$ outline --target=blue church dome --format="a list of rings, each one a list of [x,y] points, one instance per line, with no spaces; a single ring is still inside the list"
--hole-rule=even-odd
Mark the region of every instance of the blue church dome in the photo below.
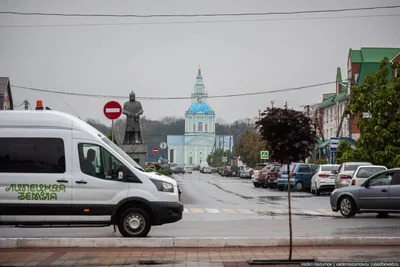
[[[206,103],[200,102],[196,102],[198,103],[194,103],[189,109],[189,113],[193,114],[197,114],[199,112],[204,112],[202,113],[209,115],[207,114],[212,114],[212,110]]]

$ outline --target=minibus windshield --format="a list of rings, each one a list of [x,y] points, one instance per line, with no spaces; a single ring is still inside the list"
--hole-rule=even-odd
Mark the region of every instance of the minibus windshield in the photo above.
[[[106,137],[102,137],[101,139],[114,150],[122,157],[126,160],[137,169],[143,172],[146,172],[139,164],[128,155],[120,148],[109,139]]]

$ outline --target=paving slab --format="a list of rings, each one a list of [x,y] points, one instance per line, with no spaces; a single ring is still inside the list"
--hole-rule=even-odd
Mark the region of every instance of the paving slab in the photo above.
[[[250,266],[247,261],[251,259],[256,260],[266,259],[269,260],[286,260],[288,257],[288,247],[249,247],[247,248],[62,248],[0,249],[0,266],[161,266],[165,267],[188,266],[217,266],[221,267],[232,266]],[[317,262],[399,262],[400,256],[400,246],[344,246],[336,247],[330,246],[310,247],[293,247],[293,259],[312,259]],[[300,266],[298,263],[284,266]],[[391,267],[400,265],[390,265]]]

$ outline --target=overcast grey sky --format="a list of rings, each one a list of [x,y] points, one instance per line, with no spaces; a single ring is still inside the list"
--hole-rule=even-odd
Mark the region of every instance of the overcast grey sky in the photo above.
[[[326,82],[335,80],[337,66],[342,67],[344,79],[349,48],[358,49],[362,47],[400,47],[400,37],[398,30],[400,16],[385,17],[303,20],[270,20],[278,18],[297,18],[331,16],[337,17],[373,14],[400,14],[400,8],[391,10],[360,11],[330,14],[261,17],[168,19],[152,18],[135,19],[129,18],[79,18],[0,15],[0,25],[87,24],[143,23],[188,21],[197,23],[175,23],[66,27],[0,27],[0,76],[9,76],[12,84],[53,90],[94,94],[126,95],[127,100],[131,89],[139,96],[190,96],[200,63],[207,92],[211,95],[230,94],[274,90]],[[265,12],[389,5],[400,4],[399,0],[386,1],[380,0],[335,1],[309,0],[255,0],[149,1],[93,1],[56,1],[44,0],[34,1],[0,0],[0,10],[7,11],[74,13],[152,14],[254,12]],[[324,93],[335,92],[334,84],[300,91],[253,96],[213,99],[208,101],[218,116],[227,121],[256,116],[259,110],[275,102],[275,106],[283,106],[286,100],[289,106],[297,109],[302,105],[320,102]],[[36,92],[13,88],[14,103],[29,99],[33,105],[37,98],[54,109],[72,113],[68,105],[83,118],[91,117],[106,122],[103,113],[103,106],[109,99],[69,96]],[[145,115],[155,120],[165,116],[183,116],[191,100],[141,100]],[[254,21],[207,23],[197,21],[216,20],[261,20]],[[122,104],[125,99],[117,99]]]

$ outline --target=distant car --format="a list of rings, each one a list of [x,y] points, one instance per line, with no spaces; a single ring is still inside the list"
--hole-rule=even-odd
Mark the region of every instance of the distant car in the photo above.
[[[206,174],[211,174],[212,172],[211,168],[209,167],[204,167],[201,169],[201,173],[205,174],[208,173]]]
[[[185,172],[184,168],[180,167],[175,167],[172,171],[173,174],[185,174]]]
[[[336,176],[331,172],[334,170],[338,170],[340,166],[341,165],[331,164],[323,164],[318,167],[317,171],[313,176],[311,180],[311,186],[310,188],[311,194],[315,194],[318,196],[320,195],[321,191],[333,191],[335,187],[335,178]]]
[[[225,166],[227,167],[223,168],[221,175],[221,176],[225,176],[230,177],[232,176],[232,170],[230,166]]]
[[[268,176],[272,173],[279,171],[281,167],[281,165],[275,164],[269,164],[262,169],[261,169],[259,174],[258,179],[257,178],[260,187],[267,188],[268,186]]]
[[[382,217],[386,216],[390,213],[400,213],[400,168],[395,168],[376,173],[370,177],[360,185],[346,187],[335,189],[330,196],[330,203],[332,211],[336,212],[340,211],[343,217],[351,217],[358,213],[378,213],[378,215]]]
[[[242,178],[251,178],[253,173],[253,169],[251,168],[246,168],[248,167],[244,168],[239,174],[239,177]]]
[[[351,179],[354,172],[359,166],[367,166],[372,165],[372,163],[366,162],[346,162],[341,165],[338,170],[333,170],[332,172],[335,176],[335,189],[349,186],[350,184]]]
[[[272,189],[276,189],[277,187],[277,180],[279,176],[280,168],[281,170],[282,165],[276,165],[270,169],[267,173],[266,181],[267,187],[268,187]]]
[[[185,173],[191,174],[192,172],[192,168],[190,167],[185,167]]]
[[[371,165],[369,166],[359,166],[356,170],[352,176],[350,184],[351,186],[360,185],[364,182],[370,177],[376,173],[386,170],[388,169],[384,166],[375,165]]]
[[[280,170],[280,172],[277,181],[277,189],[281,191],[288,187],[288,175],[290,175],[290,186],[297,191],[303,191],[305,187],[310,189],[312,176],[315,174],[319,166],[314,164],[300,163],[292,163],[289,167],[290,173],[287,172],[287,165],[283,165]]]
[[[252,176],[251,176],[253,184],[256,187],[260,187],[259,180],[258,182],[258,177],[262,169],[267,166],[267,163],[258,163],[254,169],[253,172]]]

